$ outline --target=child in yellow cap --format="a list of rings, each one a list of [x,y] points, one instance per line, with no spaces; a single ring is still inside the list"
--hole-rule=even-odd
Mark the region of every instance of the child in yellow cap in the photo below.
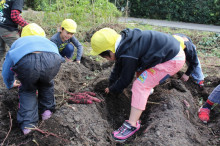
[[[173,35],[175,38],[180,37],[181,41],[183,41],[184,46],[184,50],[186,57],[186,62],[188,66],[188,67],[185,73],[182,75],[181,80],[186,81],[188,80],[190,75],[192,76],[195,82],[195,83],[199,85],[199,87],[203,88],[204,84],[204,75],[202,71],[201,64],[197,55],[196,48],[196,47],[193,43],[191,39],[187,36],[183,34],[179,33]]]
[[[25,26],[22,31],[21,37],[13,43],[10,49],[7,54],[3,65],[2,74],[4,82],[9,90],[10,89],[15,86],[19,86],[19,108],[17,114],[17,120],[23,133],[26,134],[30,133],[32,128],[37,125],[39,118],[38,114],[38,110],[39,110],[43,120],[50,118],[55,108],[54,87],[54,83],[53,79],[58,72],[62,62],[64,61],[64,58],[59,54],[57,46],[45,37],[45,32],[38,24],[32,23]],[[21,84],[16,84],[14,77],[16,75]],[[36,92],[38,90],[38,97],[37,99]]]
[[[155,31],[142,31],[138,29],[125,29],[119,34],[112,29],[108,28],[103,28],[94,34],[91,39],[92,52],[90,53],[93,55],[99,55],[111,61],[116,61],[112,72],[109,79],[109,86],[105,90],[106,93],[112,92],[115,93],[121,93],[132,81],[136,72],[136,80],[133,82],[132,91],[131,112],[128,120],[125,120],[120,128],[112,132],[113,138],[117,141],[123,142],[124,141],[131,136],[140,129],[140,123],[139,119],[142,113],[145,109],[150,92],[155,86],[165,81],[166,79],[175,74],[181,69],[185,62],[185,56],[184,52],[179,43],[173,36],[163,33]]]
[[[73,55],[74,51],[74,45],[77,49],[77,53],[76,60],[79,64],[83,53],[83,47],[79,41],[78,41],[74,35],[74,33],[76,33],[77,26],[76,22],[71,19],[65,19],[62,23],[60,28],[60,32],[58,32],[52,36],[50,40],[56,44],[59,50],[59,53],[64,57],[67,59],[71,59]]]

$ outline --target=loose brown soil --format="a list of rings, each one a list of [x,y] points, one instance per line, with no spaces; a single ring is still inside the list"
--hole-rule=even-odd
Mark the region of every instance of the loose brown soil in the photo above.
[[[1,76],[0,79],[0,132],[0,142],[5,145],[38,145],[42,146],[51,145],[114,145],[163,145],[219,145],[220,143],[220,107],[216,106],[211,113],[211,120],[207,125],[200,122],[197,116],[197,111],[199,107],[199,102],[202,97],[205,101],[211,92],[220,82],[220,78],[209,76],[205,78],[205,89],[201,90],[198,86],[193,83],[191,79],[187,82],[182,82],[179,78],[183,72],[182,71],[173,77],[169,79],[163,84],[155,88],[154,94],[149,97],[149,101],[145,110],[141,117],[141,126],[140,130],[123,144],[117,143],[111,138],[111,132],[119,127],[129,117],[131,94],[131,84],[121,95],[115,95],[111,94],[107,95],[104,93],[104,89],[108,84],[108,79],[113,63],[107,62],[100,64],[88,57],[83,57],[82,63],[78,64],[74,62],[64,63],[55,79],[55,94],[57,106],[56,111],[50,119],[45,121],[39,121],[38,129],[34,130],[34,132],[26,136],[23,135],[18,126],[16,120],[16,115],[18,104],[18,89],[7,90],[4,85]],[[68,104],[65,99],[67,95],[65,91],[75,92],[90,91],[96,92],[98,98],[105,100],[101,103],[96,103],[88,105],[78,104]],[[189,108],[185,107],[184,100],[190,104]]]
[[[31,134],[24,136],[17,125],[16,116],[18,108],[18,88],[7,90],[3,82],[2,76],[0,76],[0,141],[1,145],[10,145],[17,146],[24,145],[28,146],[37,145],[41,146],[86,145],[95,145],[99,146],[112,145],[126,145],[169,146],[183,145],[192,146],[207,146],[220,145],[220,107],[218,104],[211,112],[210,122],[207,124],[201,123],[197,116],[197,112],[202,103],[200,102],[206,100],[212,91],[220,82],[219,67],[215,65],[219,63],[220,59],[213,57],[209,58],[205,57],[200,58],[203,70],[206,76],[204,90],[193,83],[192,79],[186,82],[184,82],[179,79],[187,67],[185,67],[176,75],[167,80],[165,83],[156,87],[154,92],[149,98],[146,108],[141,117],[141,129],[124,143],[116,143],[111,136],[112,131],[120,127],[123,122],[129,117],[131,98],[131,85],[125,89],[123,93],[118,95],[104,93],[104,89],[108,86],[108,79],[114,62],[106,62],[98,63],[94,58],[84,56],[80,65],[75,62],[68,62],[64,63],[55,79],[55,86],[56,110],[52,117],[44,122],[40,120],[38,126]],[[65,99],[68,97],[66,91],[75,92],[91,91],[96,93],[98,98],[104,101],[100,103],[89,104],[68,104]],[[122,26],[103,24],[100,28],[108,26],[121,30]],[[95,33],[95,29],[87,33],[85,40],[90,41],[91,34]],[[0,74],[2,66],[3,59],[0,59]],[[188,109],[184,102],[188,102],[190,106]]]

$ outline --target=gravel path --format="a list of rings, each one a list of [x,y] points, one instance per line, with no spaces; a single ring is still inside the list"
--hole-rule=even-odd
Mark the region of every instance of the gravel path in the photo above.
[[[171,27],[178,28],[187,29],[198,30],[205,31],[216,32],[220,33],[220,26],[212,25],[198,24],[192,23],[178,22],[163,20],[146,19],[138,18],[134,18],[130,17],[126,18],[125,17],[122,17],[118,18],[118,21],[121,22],[132,23],[130,22],[136,23],[147,24],[159,26]]]

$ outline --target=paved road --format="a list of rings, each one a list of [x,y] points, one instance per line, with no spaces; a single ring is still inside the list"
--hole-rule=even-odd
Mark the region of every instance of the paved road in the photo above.
[[[220,26],[210,25],[201,24],[189,23],[181,22],[177,22],[162,20],[147,19],[137,18],[127,17],[129,18],[121,17],[117,20],[120,22],[125,22],[129,23],[129,22],[145,24],[160,26],[162,26],[178,28],[188,29],[195,30],[207,31],[214,32],[220,32]]]

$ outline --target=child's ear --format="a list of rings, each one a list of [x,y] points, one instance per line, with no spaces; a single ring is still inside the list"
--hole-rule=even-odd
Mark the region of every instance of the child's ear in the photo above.
[[[62,27],[57,27],[57,32],[61,32],[62,31]]]

